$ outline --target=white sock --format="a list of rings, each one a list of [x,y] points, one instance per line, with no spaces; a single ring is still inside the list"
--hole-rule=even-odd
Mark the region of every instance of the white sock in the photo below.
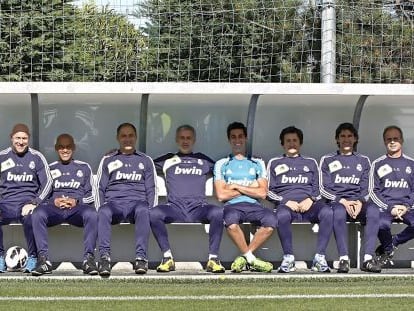
[[[347,255],[343,256],[341,256],[340,255],[339,260],[345,260],[349,261],[349,256]]]
[[[254,254],[250,251],[249,251],[243,255],[246,259],[249,264],[251,264],[256,258]]]
[[[213,254],[209,254],[209,260],[214,259],[212,258],[217,258],[218,256]]]
[[[373,258],[372,255],[368,254],[365,254],[364,257],[364,262],[365,262],[372,259]]]
[[[164,258],[171,257],[172,258],[173,257],[172,254],[171,250],[166,250],[168,251],[164,252],[163,256]]]

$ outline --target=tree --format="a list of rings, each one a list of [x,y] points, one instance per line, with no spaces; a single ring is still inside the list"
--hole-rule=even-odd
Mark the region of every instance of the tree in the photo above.
[[[73,5],[71,0],[34,0],[30,1],[12,0],[3,0],[1,4],[0,19],[0,81],[136,81],[142,78],[140,62],[143,58],[144,39],[142,35],[126,18],[105,7],[100,10],[94,5],[88,4],[80,8]]]
[[[125,16],[120,15],[107,7],[100,9],[96,6],[91,4],[86,4],[77,13],[76,19],[73,22],[74,33],[70,44],[67,46],[64,60],[66,64],[67,71],[72,73],[72,81],[144,81],[144,75],[141,68],[141,62],[145,62],[145,41],[140,31],[136,29],[132,23],[128,22]]]
[[[301,0],[272,1],[268,0],[236,0],[230,1],[216,0],[204,1],[160,0],[147,0],[142,3],[137,14],[139,18],[145,17],[149,20],[144,30],[149,38],[148,49],[148,81],[209,81],[232,82],[311,82],[314,78],[306,65],[311,64],[313,57],[309,47],[316,42],[309,37],[310,27],[314,26],[312,9],[303,7]]]
[[[66,18],[74,14],[74,8],[68,0],[31,1],[9,0],[3,0],[1,3],[0,20],[0,27],[1,31],[0,36],[0,80],[13,81],[47,81],[64,80],[64,47],[66,43],[71,37],[72,29],[66,23]]]
[[[376,83],[414,83],[414,72],[412,48],[414,41],[414,31],[413,22],[403,16],[394,14],[392,10],[384,8],[382,4],[378,4],[371,0],[337,0],[337,82]]]

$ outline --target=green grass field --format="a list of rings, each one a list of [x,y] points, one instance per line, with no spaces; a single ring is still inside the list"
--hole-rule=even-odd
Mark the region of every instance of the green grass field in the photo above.
[[[144,278],[112,279],[101,279],[97,278],[60,280],[44,278],[0,279],[0,302],[1,310],[165,310],[331,310],[383,310],[391,308],[397,310],[412,310],[414,303],[414,277],[381,277],[331,278],[285,278],[263,279],[255,277],[240,279],[228,277],[209,279],[173,279],[167,277],[159,279]]]

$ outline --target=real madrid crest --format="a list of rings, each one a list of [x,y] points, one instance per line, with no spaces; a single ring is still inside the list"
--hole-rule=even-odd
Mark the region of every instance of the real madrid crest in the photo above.
[[[141,161],[138,166],[139,168],[139,169],[143,170],[144,169],[144,165]]]
[[[309,168],[305,165],[303,169],[305,172],[309,172]]]
[[[35,170],[35,165],[34,161],[30,161],[29,166],[29,168],[33,170],[34,168]]]
[[[358,164],[356,168],[358,171],[362,171],[362,165],[360,164]]]
[[[78,178],[79,176],[79,178],[83,177],[83,172],[80,170],[78,170],[76,174]]]
[[[412,171],[411,167],[407,166],[406,168],[406,172],[407,174],[411,174],[412,172]]]

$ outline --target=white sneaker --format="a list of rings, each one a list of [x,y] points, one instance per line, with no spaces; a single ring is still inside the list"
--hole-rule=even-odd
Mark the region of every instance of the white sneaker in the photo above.
[[[293,255],[288,254],[283,256],[283,260],[280,266],[277,271],[280,273],[286,273],[293,272],[296,270],[295,263],[295,259]]]
[[[325,258],[325,255],[316,254],[313,260],[312,268],[310,268],[314,271],[319,272],[330,272],[330,269]]]

